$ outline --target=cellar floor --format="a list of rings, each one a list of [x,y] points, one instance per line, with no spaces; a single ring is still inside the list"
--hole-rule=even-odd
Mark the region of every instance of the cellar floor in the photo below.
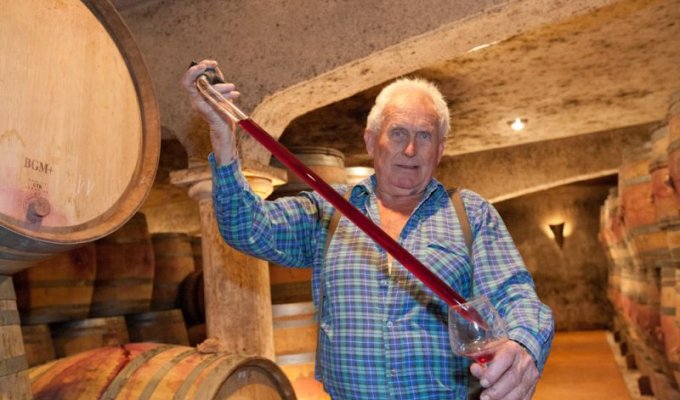
[[[649,400],[653,397],[639,395],[637,384],[638,372],[626,370],[624,361],[609,331],[594,331],[562,332],[556,333],[551,353],[542,377],[532,400]],[[299,379],[294,383],[299,400],[311,400],[330,399],[322,390],[320,384],[311,377],[311,365],[308,379]],[[301,375],[294,371],[287,371],[295,376]]]
[[[611,333],[606,331],[579,331],[577,332],[558,332],[555,337],[552,349],[542,377],[535,393],[534,400],[588,400],[651,399],[652,397],[640,396],[635,387],[635,372],[630,372],[626,370],[619,353],[613,341]]]

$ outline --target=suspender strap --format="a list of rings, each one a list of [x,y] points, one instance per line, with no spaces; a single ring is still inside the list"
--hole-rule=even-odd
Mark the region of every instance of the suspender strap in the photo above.
[[[324,260],[328,250],[329,246],[333,236],[337,228],[338,224],[341,214],[334,210],[332,217],[330,221],[327,235],[324,248]],[[351,194],[351,187],[345,194],[344,196],[348,201]]]
[[[474,259],[472,249],[472,235],[468,217],[458,188],[449,191],[450,198],[456,212],[465,240],[472,267],[471,286],[471,291],[474,296]],[[467,372],[468,378],[468,389],[467,400],[478,400],[483,389],[478,379],[471,375],[469,368]]]
[[[472,236],[471,229],[466,211],[458,188],[454,188],[453,190],[449,192],[450,198],[455,210],[460,224],[462,229],[469,255],[472,256]]]

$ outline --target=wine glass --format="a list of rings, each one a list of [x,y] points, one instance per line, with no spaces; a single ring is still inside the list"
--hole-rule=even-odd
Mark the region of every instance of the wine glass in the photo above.
[[[454,354],[467,357],[482,365],[492,361],[499,346],[508,341],[506,325],[486,296],[479,296],[469,301],[449,308],[448,317],[449,340]]]

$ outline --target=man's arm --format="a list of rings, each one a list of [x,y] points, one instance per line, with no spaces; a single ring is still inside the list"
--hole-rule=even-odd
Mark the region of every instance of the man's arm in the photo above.
[[[219,230],[224,240],[233,247],[248,254],[288,266],[312,266],[316,239],[322,236],[318,208],[311,196],[298,196],[270,201],[263,201],[253,192],[244,176],[240,172],[239,160],[235,160],[226,165],[216,166],[214,156],[210,155],[210,159],[213,176],[213,202]]]

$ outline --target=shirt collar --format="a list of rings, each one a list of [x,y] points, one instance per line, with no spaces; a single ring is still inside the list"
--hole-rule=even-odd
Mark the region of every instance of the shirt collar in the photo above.
[[[375,195],[375,190],[377,186],[377,179],[375,173],[369,177],[359,182],[353,187],[352,198],[356,196]],[[423,199],[421,200],[421,204],[433,195],[434,193],[439,191],[444,192],[446,191],[443,185],[436,178],[432,178],[425,189]]]

